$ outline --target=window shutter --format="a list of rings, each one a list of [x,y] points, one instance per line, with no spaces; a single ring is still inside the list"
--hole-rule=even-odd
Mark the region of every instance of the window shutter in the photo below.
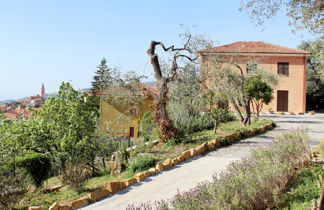
[[[283,74],[281,75],[289,76],[289,63],[287,62],[278,62],[277,66],[278,70],[278,74]]]

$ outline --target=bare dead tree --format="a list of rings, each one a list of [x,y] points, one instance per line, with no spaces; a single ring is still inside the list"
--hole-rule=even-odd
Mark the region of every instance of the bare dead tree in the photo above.
[[[179,131],[174,127],[172,122],[169,117],[167,111],[168,96],[169,92],[169,88],[168,84],[173,81],[177,80],[177,71],[182,67],[178,65],[181,61],[186,60],[192,62],[196,61],[197,57],[194,53],[190,47],[190,43],[193,36],[189,35],[183,47],[179,48],[175,48],[174,46],[167,47],[161,42],[151,41],[149,49],[147,51],[148,56],[149,54],[151,64],[153,68],[154,74],[156,81],[157,88],[159,92],[156,94],[150,94],[154,100],[153,109],[154,107],[154,119],[158,125],[160,130],[160,138],[164,141],[176,137]],[[159,59],[156,49],[159,46],[166,52],[172,53],[171,66],[170,70],[170,74],[163,73]]]

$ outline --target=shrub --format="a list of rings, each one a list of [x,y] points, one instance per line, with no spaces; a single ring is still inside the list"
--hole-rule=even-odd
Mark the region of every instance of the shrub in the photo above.
[[[10,171],[6,171],[0,170],[0,209],[11,209],[12,206],[18,201],[22,198],[25,193],[25,181],[21,174],[16,174],[16,176],[11,172]]]
[[[154,140],[154,138],[158,139],[159,134],[155,132],[159,129],[158,128],[156,124],[153,119],[152,114],[153,116],[152,112],[145,112],[140,122],[140,126],[139,128],[140,132],[140,136],[144,138],[144,141]]]
[[[49,158],[45,155],[40,153],[32,152],[28,152],[22,157],[17,158],[17,165],[23,167],[30,176],[32,180],[36,187],[40,187],[45,179],[47,179],[49,175],[51,168],[51,163]]]
[[[180,117],[179,115],[179,118],[173,118],[173,121],[174,125],[179,131],[182,135],[187,134],[189,134],[203,130],[212,128],[214,124],[214,121],[212,117],[208,115],[194,116],[189,116],[183,115]]]
[[[120,162],[121,162],[121,169],[123,172],[126,168],[130,154],[129,153],[127,150],[126,144],[124,142],[120,142],[120,146],[119,146],[120,148],[118,153]]]
[[[182,193],[179,192],[171,201],[163,201],[161,205],[151,204],[146,204],[139,207],[129,206],[128,209],[142,209],[151,207],[157,209],[163,208],[164,209],[268,209],[278,206],[281,202],[282,195],[284,194],[292,180],[294,179],[297,173],[296,168],[298,164],[305,160],[306,157],[310,157],[310,151],[308,145],[307,135],[302,131],[296,131],[287,133],[273,141],[274,142],[266,147],[257,149],[252,151],[249,157],[240,160],[229,165],[226,171],[214,176],[212,182],[203,182],[193,189]]]
[[[130,169],[134,172],[138,172],[143,171],[155,166],[157,160],[153,155],[149,154],[139,154],[131,161],[130,161],[129,165],[129,169]]]
[[[70,163],[65,165],[65,167],[62,171],[61,180],[62,184],[69,185],[71,189],[79,193],[83,192],[86,182],[91,176],[91,169],[86,164],[78,163]]]
[[[323,175],[323,169],[322,171],[321,166],[314,166],[316,167],[306,168],[301,170],[301,171],[296,178],[292,183],[288,192],[284,194],[283,199],[282,205],[279,206],[280,209],[309,209],[309,208],[313,199],[318,199],[320,195],[320,191],[317,185],[318,177],[322,172]]]
[[[165,144],[168,146],[174,146],[179,144],[183,141],[179,138],[175,138],[168,140]]]

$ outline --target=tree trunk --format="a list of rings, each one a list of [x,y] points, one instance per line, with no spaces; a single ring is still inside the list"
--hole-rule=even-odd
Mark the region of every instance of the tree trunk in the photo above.
[[[217,131],[218,123],[216,122],[214,122],[214,133],[215,135]]]
[[[150,58],[151,63],[154,71],[154,75],[156,80],[158,89],[159,91],[158,95],[154,96],[154,119],[158,125],[159,126],[160,134],[160,138],[164,141],[176,137],[178,133],[177,129],[174,127],[172,122],[169,118],[166,107],[167,106],[168,96],[168,88],[167,84],[171,81],[170,78],[164,78],[162,74],[162,72],[157,54],[155,54],[156,45],[162,45],[163,49],[167,51],[162,43],[152,41],[150,45],[150,47],[147,52]]]
[[[105,157],[102,157],[102,165],[104,169],[105,170],[106,170]]]
[[[95,175],[95,158],[93,158],[91,162],[92,172],[92,177],[96,176]]]
[[[250,100],[247,100],[244,105],[243,104],[246,113],[244,117],[243,124],[244,126],[252,124],[251,123],[251,113],[250,104]]]
[[[239,108],[234,99],[231,99],[230,102],[231,103],[233,107],[235,112],[238,119],[243,126],[244,124],[243,125],[244,120],[244,119]]]
[[[169,118],[166,107],[168,98],[167,99],[168,89],[166,82],[163,79],[159,84],[158,82],[158,87],[160,91],[159,95],[156,98],[154,102],[154,117],[153,117],[157,124],[158,124],[160,133],[160,138],[164,141],[171,139],[176,137],[178,133],[177,129],[174,127],[172,122]]]

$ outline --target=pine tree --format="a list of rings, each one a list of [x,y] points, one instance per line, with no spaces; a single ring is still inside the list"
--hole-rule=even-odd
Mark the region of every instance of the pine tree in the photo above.
[[[112,68],[108,68],[106,59],[104,58],[103,57],[99,66],[97,66],[97,69],[93,78],[94,81],[90,84],[92,84],[91,92],[96,93],[96,92],[105,90],[111,86],[112,84],[112,73],[113,69]]]

